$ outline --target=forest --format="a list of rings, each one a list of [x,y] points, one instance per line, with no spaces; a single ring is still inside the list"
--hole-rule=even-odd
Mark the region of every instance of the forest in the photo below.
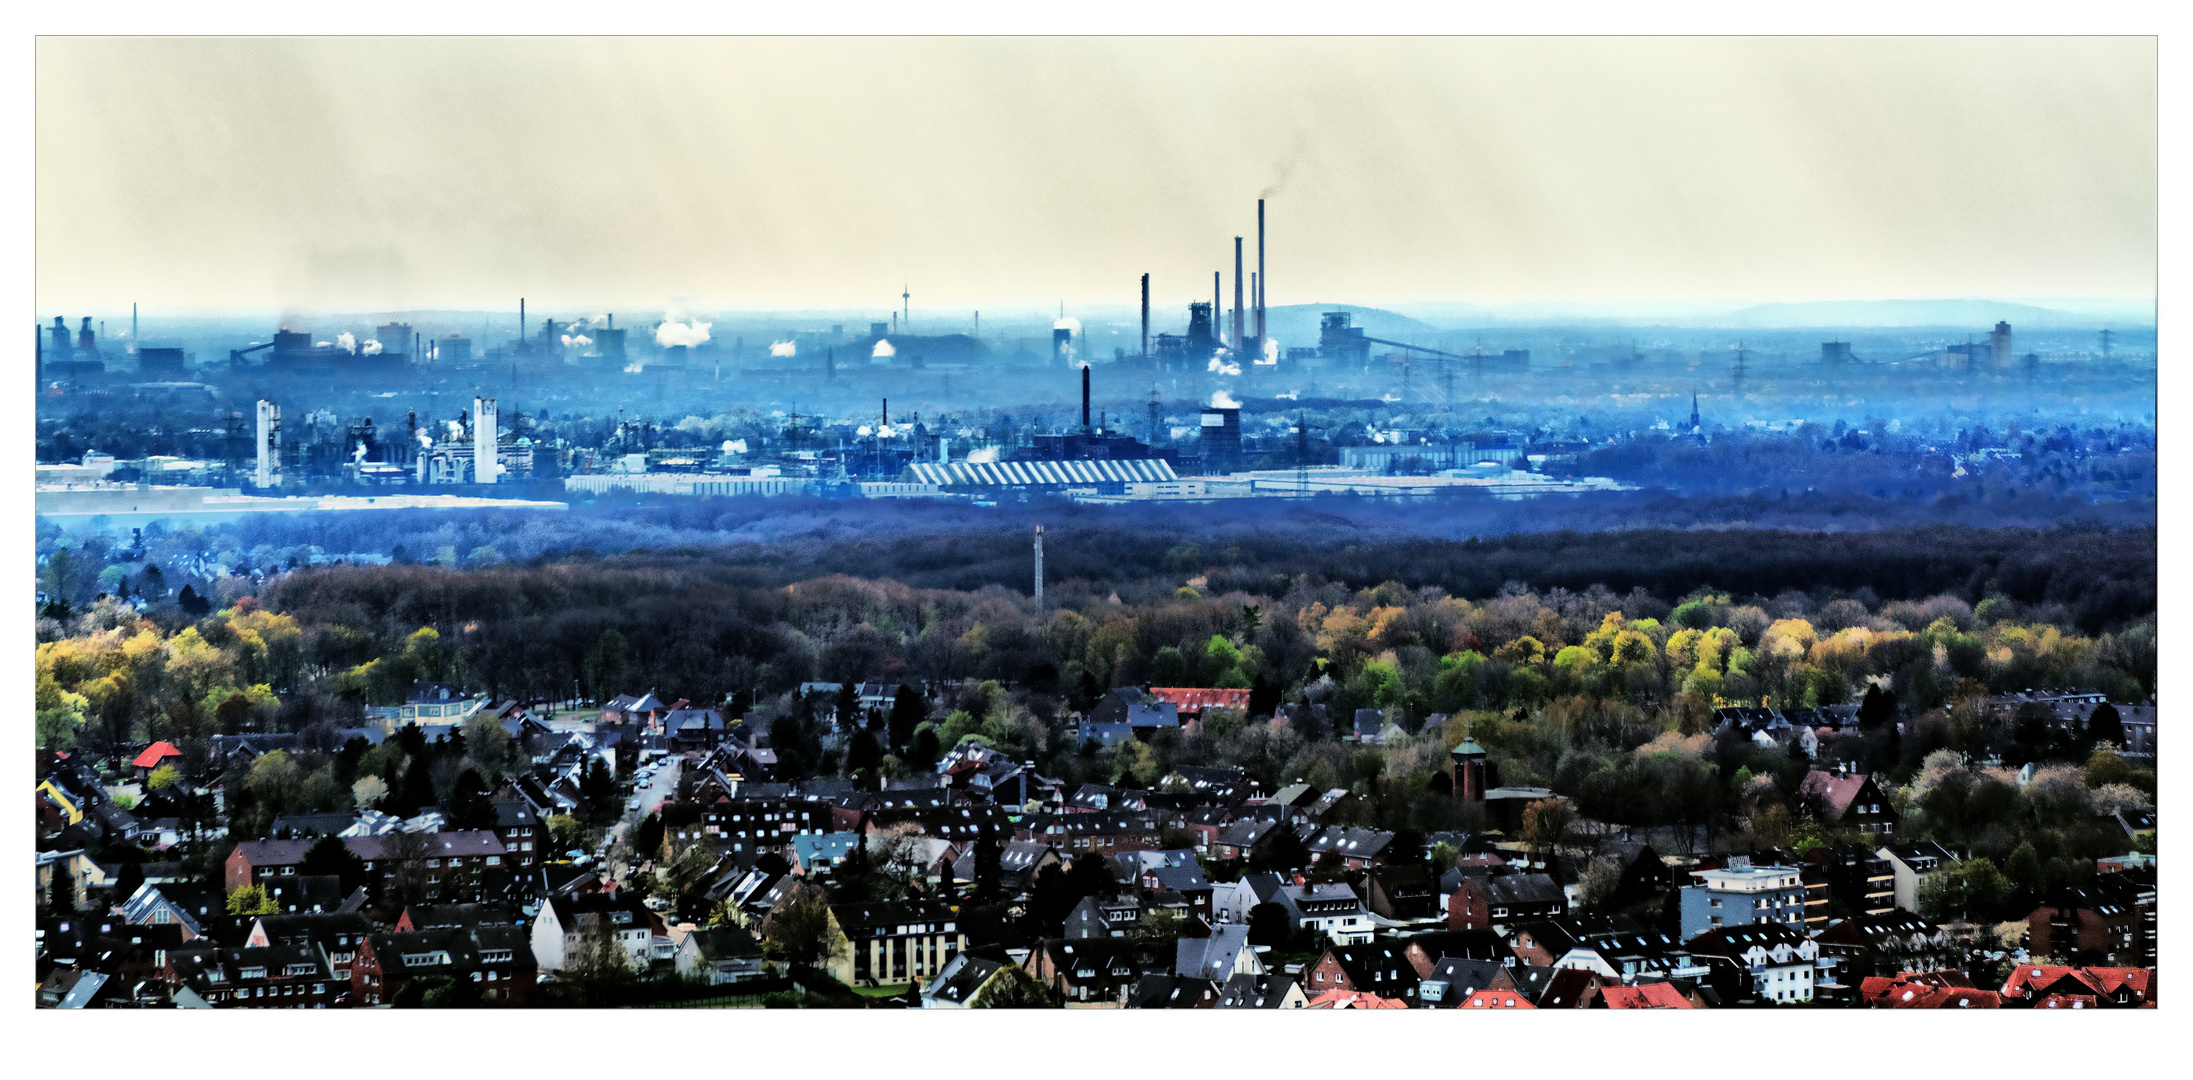
[[[37,658],[39,742],[112,760],[151,739],[170,739],[201,769],[211,734],[274,730],[312,733],[262,784],[260,811],[238,822],[244,834],[282,810],[464,803],[519,764],[510,751],[339,747],[333,733],[424,680],[537,703],[593,701],[644,690],[723,707],[732,719],[768,719],[788,773],[846,775],[865,783],[929,767],[946,748],[971,739],[999,747],[1064,780],[1154,787],[1178,765],[1236,765],[1269,790],[1294,781],[1358,791],[1360,823],[1415,832],[1482,827],[1452,795],[1444,754],[1466,734],[1488,748],[1498,783],[1551,787],[1589,820],[1767,844],[1826,835],[1796,791],[1807,769],[1848,764],[1881,774],[1926,832],[2029,873],[2029,887],[2079,872],[2116,840],[2092,826],[2093,808],[2151,805],[2154,772],[2116,759],[2107,729],[2065,733],[1981,707],[1986,694],[2029,688],[2091,687],[2122,703],[2152,700],[2157,672],[2153,532],[2094,530],[1813,534],[1643,532],[1444,541],[1416,536],[1313,547],[1287,535],[1236,536],[1219,545],[1096,528],[1061,529],[1043,602],[1007,586],[1022,537],[852,538],[772,562],[701,552],[644,552],[468,570],[431,565],[333,566],[271,573],[258,592],[195,615],[172,603],[138,611],[110,596],[42,620]],[[1251,706],[1109,749],[1075,742],[1071,718],[1115,686],[1247,687]],[[1823,738],[1814,758],[1716,727],[1714,709],[1727,705],[1814,706],[1862,703],[1860,728]],[[799,683],[893,681],[929,689],[907,711],[827,742]],[[1399,731],[1379,746],[1339,739],[1355,709],[1380,709]],[[2021,786],[2002,774],[2031,762],[2047,782]],[[870,576],[805,571],[867,565]]]

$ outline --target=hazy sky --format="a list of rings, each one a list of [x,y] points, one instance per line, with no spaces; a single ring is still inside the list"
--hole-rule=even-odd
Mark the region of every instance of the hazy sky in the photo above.
[[[420,39],[160,40],[43,38],[37,48],[38,301],[42,312],[180,308],[342,310],[499,307],[654,309],[681,293],[699,310],[808,307],[893,309],[905,281],[917,310],[1132,304],[1145,270],[1161,307],[1204,296],[1242,234],[1254,265],[1254,199],[1271,191],[1271,302],[1465,303],[2153,296],[2157,231],[2156,54],[2152,39]]]

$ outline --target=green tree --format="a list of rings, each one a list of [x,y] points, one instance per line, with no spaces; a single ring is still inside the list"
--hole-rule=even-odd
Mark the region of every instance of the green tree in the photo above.
[[[498,719],[488,715],[485,709],[463,724],[462,733],[466,752],[483,777],[491,781],[498,781],[509,774],[518,757],[515,742]]]
[[[892,750],[904,750],[914,735],[915,730],[927,717],[927,703],[917,688],[912,683],[903,683],[898,687],[887,721],[887,736]]]
[[[567,963],[566,972],[588,1004],[600,1005],[609,1003],[617,991],[632,982],[636,974],[629,953],[617,937],[615,929],[606,916],[599,913],[582,915],[582,925],[574,954]]]
[[[969,1001],[968,1007],[984,1009],[1003,1008],[1053,1008],[1058,1003],[1052,993],[1019,966],[1007,965],[989,978]]]
[[[765,955],[773,960],[804,968],[820,967],[849,954],[849,945],[838,929],[829,907],[829,896],[820,886],[807,886],[780,903],[768,916],[762,939]]]
[[[363,859],[356,855],[340,837],[325,835],[320,837],[308,848],[300,862],[299,870],[301,874],[334,876],[340,879],[343,890],[347,893],[368,883]]]
[[[583,666],[583,680],[592,699],[598,702],[604,702],[617,695],[624,674],[627,651],[626,639],[614,626],[604,630],[593,649],[587,656]]]
[[[461,772],[452,786],[449,799],[448,820],[453,827],[460,830],[477,830],[492,829],[496,822],[496,813],[486,784],[476,770],[468,768]]]
[[[240,886],[228,894],[225,907],[227,913],[231,915],[246,916],[275,915],[279,913],[279,907],[264,888],[258,885]]]

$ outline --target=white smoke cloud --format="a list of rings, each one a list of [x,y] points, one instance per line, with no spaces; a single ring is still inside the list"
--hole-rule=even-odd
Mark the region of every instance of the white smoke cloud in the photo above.
[[[354,448],[352,455],[354,462],[362,462],[367,454],[367,448],[361,440]]]
[[[894,426],[885,424],[879,427],[876,432],[879,437],[886,438],[891,438],[896,435],[897,430]]]
[[[1221,349],[1208,363],[1207,368],[1208,372],[1224,375],[1237,376],[1242,373],[1241,365],[1229,361],[1230,352]]]
[[[1070,316],[1064,316],[1054,322],[1053,329],[1062,329],[1071,331],[1078,335],[1082,328],[1082,324],[1077,318]]]
[[[872,351],[872,358],[887,358],[895,356],[896,350],[887,339],[879,339]]]
[[[562,344],[567,347],[583,347],[591,345],[593,342],[591,338],[583,334],[566,334],[561,337]]]
[[[1263,340],[1262,357],[1254,362],[1258,365],[1263,366],[1277,365],[1280,357],[1280,346],[1276,339],[1267,337]]]
[[[449,433],[452,438],[461,438],[463,434],[463,426],[459,421],[452,420],[447,422]]]
[[[1241,408],[1240,403],[1224,390],[1219,390],[1213,394],[1210,400],[1210,407],[1217,408]]]
[[[748,450],[748,444],[742,439],[724,441],[723,446],[723,452],[727,454],[745,454]]]
[[[856,436],[866,437],[874,433],[872,428],[867,425],[860,425],[856,430]]]
[[[375,339],[368,339],[361,345],[360,354],[366,356],[377,355],[383,351],[383,345]]]
[[[349,332],[343,332],[336,338],[336,346],[347,352],[357,352],[356,338]]]
[[[1299,400],[1299,392],[1290,390],[1286,392],[1275,395],[1276,399],[1287,400]]]
[[[999,458],[999,449],[995,447],[986,447],[969,452],[964,461],[969,464],[996,463]]]
[[[642,372],[643,366],[641,362],[637,361],[633,361],[622,370],[626,373],[638,374]]]
[[[422,448],[432,449],[433,444],[433,440],[429,431],[422,428],[416,433]]]
[[[791,357],[796,356],[796,341],[788,341],[774,342],[770,345],[770,356],[775,357]]]
[[[709,340],[710,323],[700,321],[687,311],[686,297],[679,295],[673,297],[666,312],[665,321],[656,327],[655,338],[658,344],[666,347],[681,346],[696,346]]]
[[[608,319],[607,314],[603,315],[597,315],[586,321],[588,327],[603,327],[607,325]],[[575,324],[573,330],[578,328]]]

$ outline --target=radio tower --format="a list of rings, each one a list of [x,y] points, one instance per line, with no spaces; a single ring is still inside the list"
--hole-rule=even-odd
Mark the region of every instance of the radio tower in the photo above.
[[[902,282],[902,312],[901,325],[910,327],[910,284]]]
[[[1744,343],[1739,341],[1733,375],[1733,395],[1741,399],[1742,393],[1742,386],[1746,371],[1747,350]]]
[[[1042,601],[1044,576],[1043,567],[1043,525],[1035,525],[1033,546],[1034,556],[1034,584],[1033,597],[1038,602]]]

